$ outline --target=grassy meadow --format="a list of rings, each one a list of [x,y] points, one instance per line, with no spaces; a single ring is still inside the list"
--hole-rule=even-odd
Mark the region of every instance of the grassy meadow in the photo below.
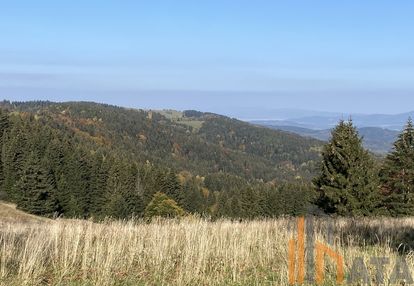
[[[295,223],[294,219],[280,219],[256,221],[235,222],[224,220],[212,222],[196,218],[188,218],[181,220],[160,220],[149,223],[141,221],[109,221],[98,224],[90,221],[74,220],[45,220],[21,214],[20,220],[0,219],[0,285],[256,285],[288,285],[288,259],[287,246],[292,234],[289,230]],[[414,261],[410,253],[411,230],[414,225],[414,219],[395,219],[357,220],[337,219],[335,223],[335,244],[344,258],[346,273],[355,257],[364,257],[367,265],[371,256],[389,256],[392,261],[385,274],[386,279],[389,277],[393,263],[399,255],[406,255],[410,269],[414,269]],[[327,272],[325,285],[335,285],[334,266],[326,259]],[[324,241],[324,221],[316,221],[316,239]],[[3,214],[8,205],[0,205]],[[8,214],[12,212],[10,207]]]

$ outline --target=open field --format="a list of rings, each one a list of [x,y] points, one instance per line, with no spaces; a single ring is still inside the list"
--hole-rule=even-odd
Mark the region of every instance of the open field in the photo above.
[[[199,130],[202,126],[204,122],[205,121],[188,118],[184,116],[183,112],[181,112],[173,110],[157,110],[154,112],[156,112],[164,116],[174,122],[178,124],[179,124],[192,127],[195,131]]]
[[[47,219],[32,215],[26,213],[16,209],[16,206],[12,204],[6,203],[0,201],[0,225],[6,223],[13,223],[17,222],[22,223],[27,223],[31,222],[34,223],[38,222],[38,223],[47,221]]]
[[[67,220],[43,221],[4,221],[0,230],[0,285],[288,285],[288,241],[293,235],[287,230],[296,220],[286,219],[240,222],[223,221],[211,222],[192,218],[188,218],[180,221],[128,222],[109,222],[98,224],[88,221]],[[402,242],[407,242],[405,251],[410,270],[414,270],[414,262],[409,250],[414,219],[404,219],[352,220],[340,219],[335,221],[335,249],[344,256],[345,272],[348,272],[355,257],[363,257],[367,265],[371,256],[390,257],[391,262],[384,275],[388,279],[394,262],[398,256],[397,250],[403,248]],[[326,258],[328,270],[325,285],[334,285],[334,269]],[[316,221],[316,239],[323,241],[324,222]]]

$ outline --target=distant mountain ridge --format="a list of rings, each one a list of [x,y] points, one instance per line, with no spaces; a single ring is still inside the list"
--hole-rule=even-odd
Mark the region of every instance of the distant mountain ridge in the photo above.
[[[414,111],[397,114],[363,114],[341,113],[335,113],[311,111],[289,110],[277,110],[272,117],[277,119],[252,119],[247,121],[261,124],[259,125],[282,126],[293,126],[311,129],[316,129],[320,130],[325,129],[329,129],[335,126],[340,119],[347,120],[351,118],[356,126],[360,128],[365,127],[376,127],[393,130],[402,130],[409,117],[414,118]]]
[[[414,118],[414,111],[397,114],[344,114],[332,112],[324,112],[301,110],[280,109],[275,111],[273,117],[283,119],[265,119],[247,120],[251,123],[258,125],[267,127],[276,130],[281,130],[308,137],[326,141],[330,138],[331,129],[335,127],[340,120],[347,120],[352,119],[353,123],[357,126],[359,132],[363,139],[365,147],[373,152],[383,154],[388,152],[392,149],[394,141],[407,122],[408,118]]]
[[[392,149],[394,141],[396,140],[399,133],[398,131],[380,128],[378,127],[363,127],[358,129],[359,134],[363,137],[363,142],[365,147],[371,151],[375,153],[384,154],[388,152]],[[307,137],[318,139],[324,141],[328,141],[331,136],[331,129],[317,130],[294,126],[277,126],[267,125],[267,127],[277,130],[281,130],[294,133],[302,136]]]

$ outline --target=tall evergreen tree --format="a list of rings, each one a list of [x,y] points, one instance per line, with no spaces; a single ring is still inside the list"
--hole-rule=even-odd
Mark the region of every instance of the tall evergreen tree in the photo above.
[[[381,171],[381,182],[382,190],[385,196],[384,201],[384,205],[391,214],[396,216],[409,215],[414,215],[414,129],[412,121],[410,117],[405,128],[394,144],[394,149],[386,158],[384,165]]]
[[[174,173],[174,172],[170,170],[164,174],[161,180],[161,191],[169,197],[171,198],[181,206],[183,205],[184,198],[182,190],[182,187],[177,177],[176,173]]]
[[[332,132],[332,137],[329,143],[325,145],[322,154],[322,162],[319,176],[314,179],[315,186],[320,195],[318,204],[326,213],[335,213],[339,215],[354,216],[366,216],[374,214],[379,203],[378,180],[378,176],[375,170],[375,164],[369,153],[362,147],[362,140],[351,120],[349,122],[341,121]]]
[[[260,215],[259,200],[259,194],[254,189],[250,188],[246,188],[241,190],[240,191],[240,217],[245,218],[252,218],[256,217]]]
[[[133,179],[132,183],[127,190],[124,194],[128,216],[142,216],[144,212],[145,208],[143,194],[144,196],[144,189],[136,166],[133,166],[131,170],[131,178]]]
[[[0,193],[3,193],[4,196],[6,192],[2,189],[4,179],[3,162],[3,154],[4,138],[6,137],[5,132],[7,132],[7,131],[9,127],[9,119],[7,113],[6,113],[0,109]]]
[[[124,199],[123,194],[125,187],[125,183],[123,178],[123,174],[125,171],[123,164],[119,161],[115,161],[110,168],[108,175],[108,179],[104,196],[105,200],[104,211],[105,216],[120,218],[124,217],[126,213],[125,207],[126,203]]]
[[[30,213],[38,215],[51,216],[56,209],[56,203],[55,190],[46,171],[43,169],[38,155],[32,152],[26,162],[23,173],[20,179],[17,183],[16,188],[20,195],[18,196],[17,207]]]
[[[26,157],[29,151],[28,147],[28,143],[30,136],[30,130],[24,128],[24,124],[19,120],[17,120],[11,129],[10,132],[6,132],[3,137],[4,142],[3,146],[2,155],[4,180],[3,182],[2,189],[7,193],[9,197],[12,201],[16,201],[20,193],[15,188],[17,182],[21,176],[23,171]]]
[[[158,168],[157,168],[151,163],[147,162],[146,164],[139,169],[139,182],[143,189],[143,197],[144,205],[148,205],[151,200],[153,199],[153,195],[157,192],[162,192],[162,184],[163,172]]]
[[[90,192],[91,174],[89,157],[85,150],[78,148],[76,149],[68,149],[67,151],[73,154],[66,154],[67,157],[63,172],[60,176],[57,183],[59,191],[59,201],[66,216],[72,217],[85,218],[90,216],[89,212],[90,202]]]
[[[205,212],[204,205],[203,206],[204,199],[203,194],[201,188],[197,183],[196,179],[192,178],[191,178],[184,182],[183,191],[183,207],[188,211],[192,213],[203,213]]]
[[[109,159],[100,154],[94,156],[92,163],[91,178],[90,191],[89,189],[90,197],[90,201],[89,212],[90,216],[97,218],[105,216],[105,192],[111,163]]]
[[[7,112],[6,112],[1,109],[0,110],[0,134],[4,134],[2,133],[8,128],[10,123],[9,122],[9,118]]]

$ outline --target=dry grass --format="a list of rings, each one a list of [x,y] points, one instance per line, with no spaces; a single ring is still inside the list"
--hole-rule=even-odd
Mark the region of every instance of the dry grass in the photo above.
[[[164,116],[168,119],[178,124],[184,125],[185,126],[189,126],[193,128],[194,132],[197,132],[202,126],[204,122],[203,120],[199,120],[195,119],[187,118],[184,116],[183,112],[172,110],[157,110],[159,111],[154,111]]]
[[[211,222],[190,218],[182,221],[156,221],[151,223],[137,222],[121,222],[109,221],[100,225],[89,221],[61,220],[36,222],[3,222],[0,229],[0,285],[288,285],[287,260],[287,244],[291,234],[287,228],[295,221],[287,219],[235,223],[228,221]],[[396,251],[398,242],[401,238],[397,232],[402,229],[409,233],[414,225],[414,219],[398,220],[387,219],[354,221],[341,219],[336,221],[336,244],[345,258],[346,270],[348,270],[354,257],[361,256],[367,260],[371,256],[389,256],[393,262],[398,255]],[[318,240],[323,240],[324,222],[317,222],[317,232]],[[333,285],[334,276],[329,274],[326,285]],[[414,269],[414,262],[409,254],[410,269]]]
[[[19,222],[23,223],[27,223],[31,222],[34,223],[38,222],[38,223],[42,222],[47,221],[47,219],[28,214],[19,210],[17,210],[15,205],[14,204],[6,203],[0,201],[0,225],[6,223],[15,223]]]

